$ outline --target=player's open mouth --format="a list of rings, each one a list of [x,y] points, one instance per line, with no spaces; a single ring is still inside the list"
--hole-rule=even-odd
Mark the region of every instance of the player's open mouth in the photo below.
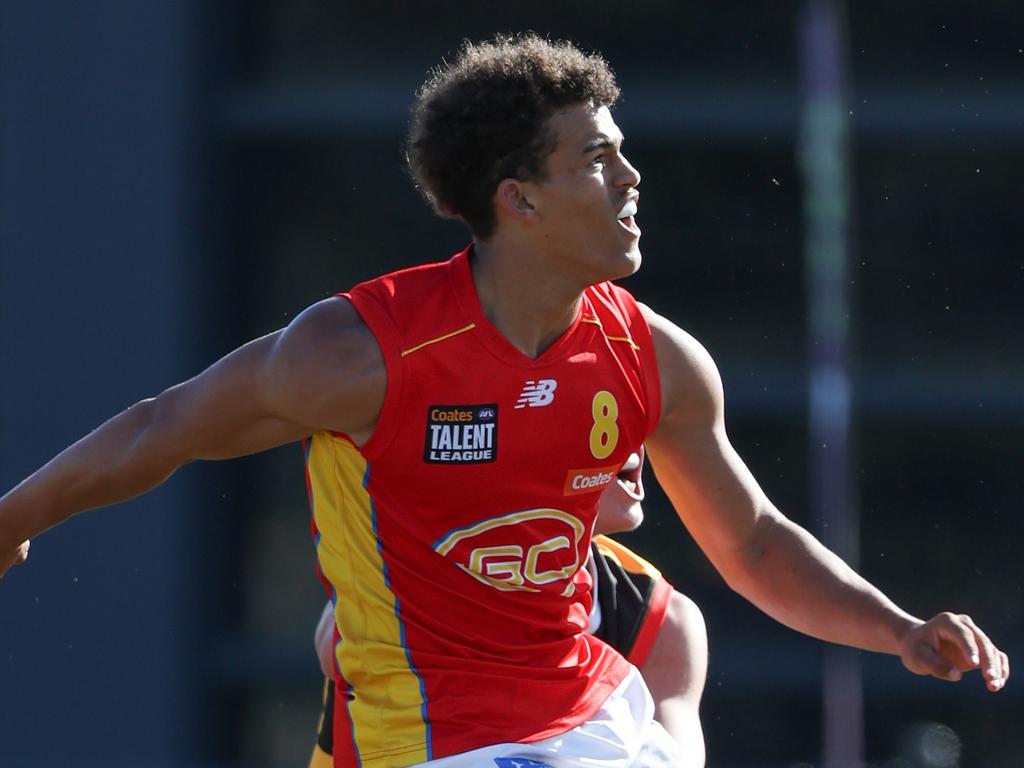
[[[620,470],[616,479],[620,487],[632,498],[637,501],[643,501],[645,496],[642,483],[643,447],[640,454],[634,453],[630,455]]]
[[[621,226],[635,237],[639,237],[640,233],[640,229],[636,224],[635,218],[638,208],[636,198],[630,198],[623,206],[617,214],[617,218]]]

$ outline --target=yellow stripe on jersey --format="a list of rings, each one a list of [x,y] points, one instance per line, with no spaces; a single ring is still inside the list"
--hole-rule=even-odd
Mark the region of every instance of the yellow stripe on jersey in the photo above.
[[[463,327],[437,337],[425,341],[401,352],[401,357],[404,357],[430,345],[446,340],[476,328],[475,323],[470,323]]]
[[[429,735],[422,682],[406,651],[399,602],[389,586],[387,569],[379,549],[374,502],[365,486],[368,474],[366,461],[350,441],[327,433],[318,433],[310,439],[308,466],[314,520],[319,534],[315,548],[322,572],[336,592],[335,619],[343,640],[335,651],[342,675],[353,689],[353,698],[346,704],[354,739],[363,768],[388,768],[399,755],[402,765],[430,760]],[[350,734],[334,733],[336,745]],[[335,706],[345,706],[346,702],[339,700]]]
[[[610,341],[616,341],[626,343],[631,346],[634,350],[639,351],[639,347],[631,338],[627,337],[615,337],[606,335],[606,338]]]
[[[595,325],[599,327],[607,340],[612,341],[616,341],[626,343],[631,346],[634,350],[639,351],[640,347],[628,336],[610,336],[604,331],[604,327],[600,320],[595,317],[588,317],[590,316],[581,318],[581,322]]]

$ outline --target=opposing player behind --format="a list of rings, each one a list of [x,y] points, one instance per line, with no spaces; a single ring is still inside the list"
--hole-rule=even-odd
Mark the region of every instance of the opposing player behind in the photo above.
[[[702,613],[693,601],[673,588],[656,568],[607,535],[635,530],[642,522],[644,450],[639,452],[630,455],[615,479],[600,495],[594,539],[586,566],[594,586],[588,632],[611,645],[642,672],[655,704],[655,718],[683,748],[683,757],[677,768],[704,768],[705,746],[699,711],[707,670],[707,634]],[[335,653],[339,640],[335,624],[335,606],[328,601],[315,631],[314,644],[325,680],[322,715],[309,768],[330,768],[333,764],[335,685],[338,671]]]

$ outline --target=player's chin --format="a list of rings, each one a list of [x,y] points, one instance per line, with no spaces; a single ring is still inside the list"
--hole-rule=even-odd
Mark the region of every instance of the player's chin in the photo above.
[[[629,275],[636,273],[640,268],[642,264],[642,255],[638,243],[636,243],[631,250],[627,252],[627,258],[632,266],[632,270]]]
[[[616,260],[616,265],[614,270],[615,276],[608,278],[614,280],[626,278],[634,274],[640,269],[642,262],[642,256],[638,245],[635,242],[629,249],[621,253]]]
[[[627,519],[629,527],[623,530],[625,531],[631,531],[640,527],[644,520],[644,516],[641,503],[636,501],[629,505],[627,512]]]
[[[611,503],[605,502],[599,508],[599,514],[594,534],[610,534],[630,532],[636,529],[642,524],[644,517],[641,502],[627,500],[626,502]]]

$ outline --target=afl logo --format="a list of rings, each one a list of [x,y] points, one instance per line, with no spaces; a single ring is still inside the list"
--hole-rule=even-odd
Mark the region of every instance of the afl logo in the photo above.
[[[584,524],[574,516],[557,509],[535,509],[511,513],[479,522],[469,527],[453,531],[434,545],[435,551],[453,561],[458,567],[484,584],[503,591],[556,591],[567,596],[572,594],[574,589],[572,578],[580,566],[579,544],[585,533]]]

